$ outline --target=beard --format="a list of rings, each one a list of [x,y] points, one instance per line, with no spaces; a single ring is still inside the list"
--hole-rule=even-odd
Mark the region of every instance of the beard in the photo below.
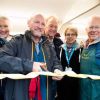
[[[41,38],[39,37],[41,37],[43,33],[40,31],[39,31],[35,30],[37,31],[32,31],[32,35],[35,37]]]

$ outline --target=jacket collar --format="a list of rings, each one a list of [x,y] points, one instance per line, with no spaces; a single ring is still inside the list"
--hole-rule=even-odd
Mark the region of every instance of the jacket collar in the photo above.
[[[86,41],[86,46],[87,44],[86,48],[87,47],[89,46],[97,43],[100,42],[100,38],[97,38],[96,40],[89,44],[89,40]]]
[[[72,45],[72,49],[73,47],[76,51],[76,49],[80,48],[80,45],[76,42]],[[60,46],[65,50],[67,50],[67,44],[65,43]]]
[[[26,39],[29,41],[33,41],[33,36],[31,31],[29,30],[28,29],[25,33]],[[47,40],[47,37],[45,36],[41,36],[40,42],[43,43]]]

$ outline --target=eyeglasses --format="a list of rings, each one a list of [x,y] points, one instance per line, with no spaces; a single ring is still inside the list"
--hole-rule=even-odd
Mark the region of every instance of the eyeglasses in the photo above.
[[[65,36],[77,36],[77,34],[76,34],[72,33],[74,34],[66,33]]]
[[[92,29],[98,30],[99,28],[100,30],[100,26],[89,26],[89,29],[93,30]]]

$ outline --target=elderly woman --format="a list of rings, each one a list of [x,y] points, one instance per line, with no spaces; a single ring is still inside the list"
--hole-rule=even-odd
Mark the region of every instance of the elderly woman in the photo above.
[[[68,69],[72,69],[74,72],[79,73],[80,71],[79,57],[80,53],[80,46],[77,42],[76,40],[78,35],[78,33],[77,28],[73,27],[74,26],[71,26],[67,27],[64,34],[65,38],[65,43],[62,45],[61,46],[60,58],[62,66],[63,66],[63,70],[64,72],[66,68]],[[57,100],[79,100],[79,79],[75,78],[67,77],[69,76],[64,76],[64,78],[60,81],[58,82],[57,93],[58,97],[57,95]]]
[[[81,63],[80,61],[81,65],[80,67],[81,69],[81,73],[84,74],[99,75],[100,75],[100,16],[96,16],[92,17],[88,24],[87,29],[86,27],[87,36],[88,34],[88,39],[85,44],[84,48],[82,52],[81,59]],[[90,79],[86,78],[88,79],[81,79],[81,99],[79,100],[100,100],[100,80],[94,80]]]

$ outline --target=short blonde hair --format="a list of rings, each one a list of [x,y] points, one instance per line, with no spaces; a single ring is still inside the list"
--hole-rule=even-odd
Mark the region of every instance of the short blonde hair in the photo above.
[[[66,36],[67,31],[70,30],[75,33],[76,37],[78,35],[78,31],[76,27],[73,26],[69,26],[65,29],[64,36]]]
[[[46,19],[46,23],[48,23],[49,20],[54,20],[58,23],[59,23],[58,19],[54,16],[51,16]]]
[[[10,20],[8,18],[4,16],[0,16],[0,20]]]

